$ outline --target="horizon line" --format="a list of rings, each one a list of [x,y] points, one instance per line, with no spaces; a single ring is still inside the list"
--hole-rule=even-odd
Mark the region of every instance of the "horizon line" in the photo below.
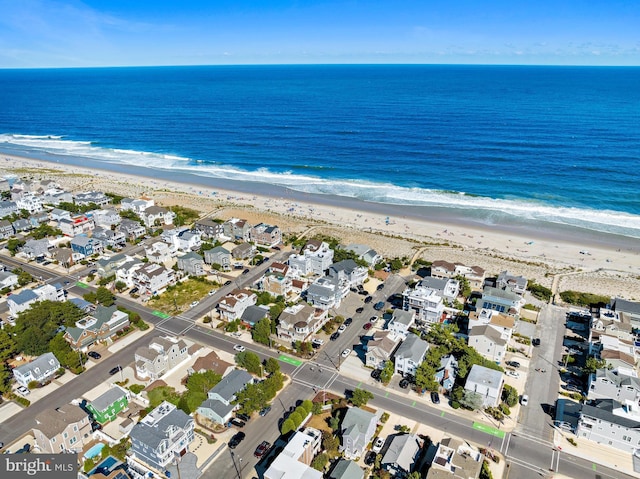
[[[58,70],[62,69],[69,70],[75,69],[144,68],[174,68],[197,67],[257,67],[298,66],[302,67],[309,66],[378,66],[382,67],[387,66],[451,66],[480,67],[535,67],[546,68],[550,67],[565,68],[640,68],[640,65],[627,65],[623,64],[617,65],[571,64],[540,64],[518,63],[413,63],[409,62],[389,63],[343,63],[338,62],[334,63],[239,63],[235,64],[231,63],[207,64],[169,64],[147,65],[105,65],[83,66],[57,66],[23,67],[0,67],[0,71],[7,70]]]

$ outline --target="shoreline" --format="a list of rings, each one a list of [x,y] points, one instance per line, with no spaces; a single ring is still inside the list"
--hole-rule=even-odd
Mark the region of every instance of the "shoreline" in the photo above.
[[[58,181],[65,189],[75,192],[95,189],[135,197],[145,193],[163,205],[180,204],[197,210],[204,214],[224,218],[242,216],[253,224],[261,221],[277,223],[284,233],[299,234],[311,227],[323,233],[332,233],[347,244],[358,242],[368,244],[386,257],[421,257],[430,261],[442,260],[480,266],[490,274],[496,274],[505,269],[550,287],[553,275],[563,274],[558,291],[570,289],[633,299],[640,297],[637,285],[640,277],[640,240],[612,235],[594,237],[560,229],[551,232],[517,227],[477,224],[439,212],[429,215],[419,215],[411,208],[367,202],[344,197],[307,194],[281,188],[227,181],[219,181],[201,176],[104,163],[97,165],[82,158],[64,157],[58,162],[40,158],[3,154],[0,158],[0,172],[21,176],[37,176]]]

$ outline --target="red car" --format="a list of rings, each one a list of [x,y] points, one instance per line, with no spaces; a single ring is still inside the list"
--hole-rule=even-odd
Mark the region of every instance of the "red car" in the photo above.
[[[374,325],[370,322],[368,322],[364,324],[363,327],[366,330],[368,330]]]
[[[261,458],[269,449],[271,445],[268,441],[263,441],[263,442],[259,444],[254,452],[254,456],[257,458]]]

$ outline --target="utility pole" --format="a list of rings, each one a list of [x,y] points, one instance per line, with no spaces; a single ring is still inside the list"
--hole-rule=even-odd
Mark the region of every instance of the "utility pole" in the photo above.
[[[235,458],[235,453],[231,450],[229,449],[232,459],[233,464],[237,474],[238,479],[242,479],[241,475],[241,471],[236,463]]]

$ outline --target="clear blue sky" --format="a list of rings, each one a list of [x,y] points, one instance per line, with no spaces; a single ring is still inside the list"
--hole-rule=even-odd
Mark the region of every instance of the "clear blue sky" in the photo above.
[[[0,68],[60,67],[143,65],[338,63],[454,63],[588,65],[640,65],[640,0],[368,0],[315,0],[311,1],[277,0],[242,1],[214,0],[86,0],[0,0]]]

